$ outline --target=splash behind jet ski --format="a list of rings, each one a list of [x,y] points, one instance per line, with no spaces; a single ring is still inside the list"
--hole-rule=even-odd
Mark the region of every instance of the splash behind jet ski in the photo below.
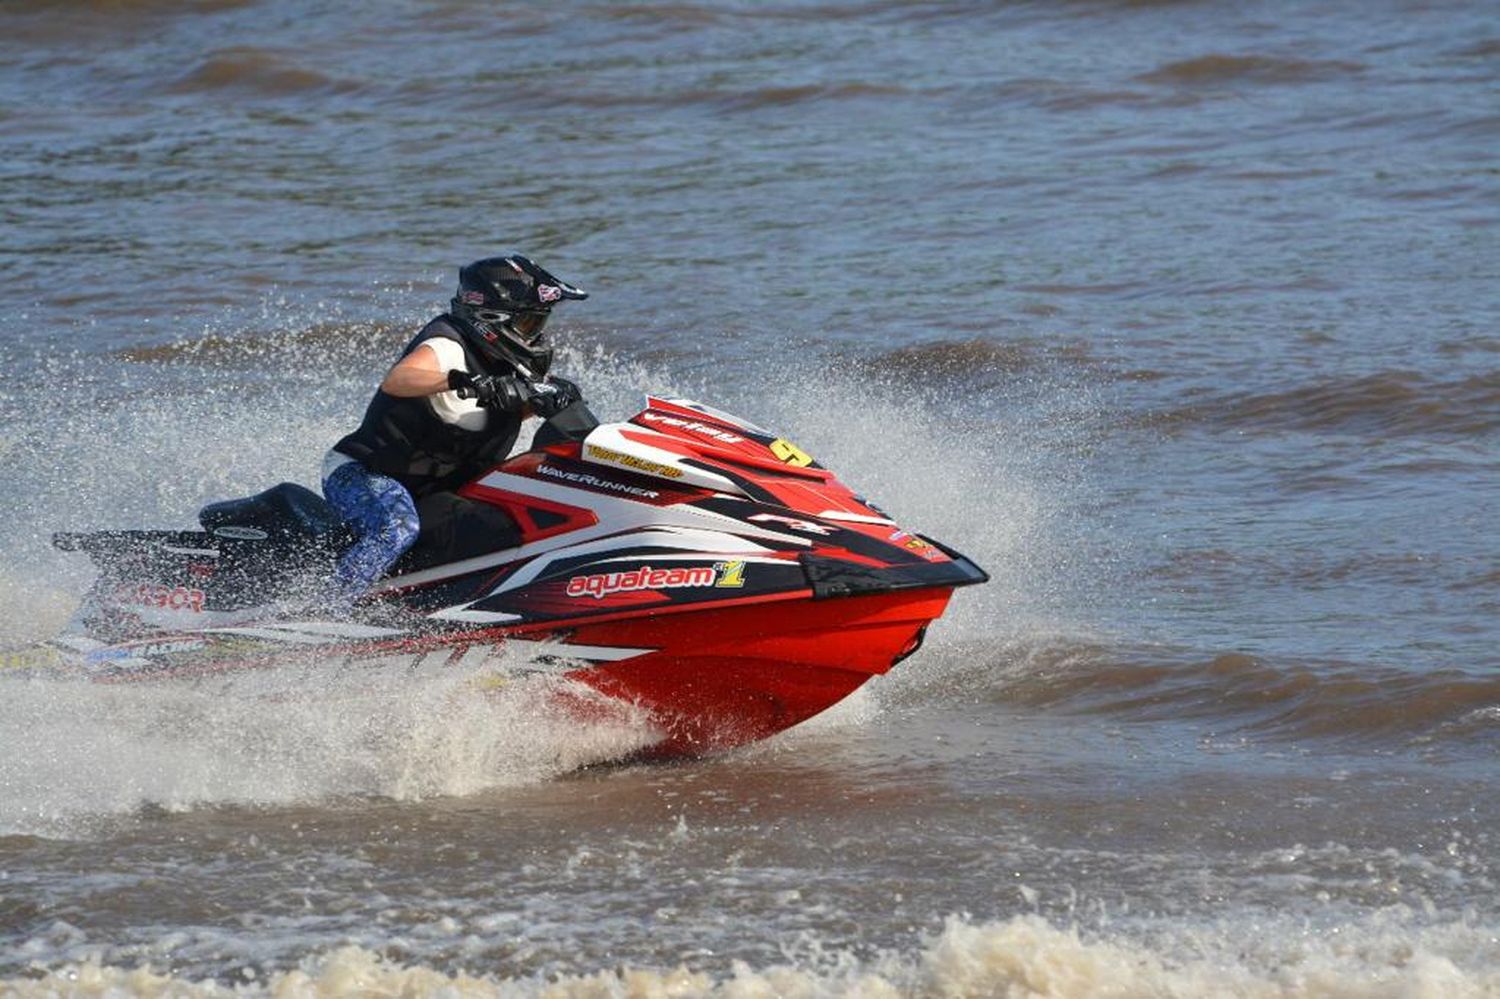
[[[597,695],[644,710],[663,735],[655,754],[699,754],[762,739],[819,713],[916,651],[955,588],[988,579],[969,559],[935,541],[904,529],[793,444],[738,417],[689,400],[649,397],[645,409],[623,423],[544,426],[530,451],[511,458],[454,492],[421,500],[422,537],[350,615],[331,616],[310,605],[351,536],[326,502],[304,487],[286,482],[256,496],[206,506],[195,531],[107,531],[57,534],[56,547],[88,553],[101,572],[67,632],[32,653],[26,663],[105,682],[163,681],[330,658],[402,660],[427,668],[474,666],[499,651],[528,653],[532,666]]]

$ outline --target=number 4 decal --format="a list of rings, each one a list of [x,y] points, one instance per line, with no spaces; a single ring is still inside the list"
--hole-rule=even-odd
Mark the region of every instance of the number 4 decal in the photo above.
[[[769,444],[769,448],[777,458],[788,464],[801,467],[805,467],[811,465],[813,461],[812,457],[786,439],[776,439]]]

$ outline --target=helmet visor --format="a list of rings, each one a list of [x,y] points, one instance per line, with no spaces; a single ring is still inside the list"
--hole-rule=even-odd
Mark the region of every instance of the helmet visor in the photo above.
[[[527,345],[534,344],[539,338],[549,318],[549,313],[544,311],[531,311],[514,313],[497,310],[475,309],[472,313],[473,318],[480,323],[503,327],[516,338]]]
[[[510,321],[511,328],[515,331],[516,335],[529,344],[535,342],[540,336],[549,318],[549,312],[518,312]]]

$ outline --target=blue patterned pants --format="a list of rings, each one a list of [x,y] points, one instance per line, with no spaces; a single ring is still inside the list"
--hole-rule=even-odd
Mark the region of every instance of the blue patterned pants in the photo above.
[[[356,460],[338,466],[323,482],[324,497],[357,534],[357,541],[341,558],[335,573],[335,581],[346,596],[352,600],[367,591],[418,538],[420,527],[413,497],[396,479],[371,471]]]

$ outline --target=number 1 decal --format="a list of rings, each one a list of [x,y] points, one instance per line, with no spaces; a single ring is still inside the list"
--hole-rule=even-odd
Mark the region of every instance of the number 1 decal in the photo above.
[[[744,574],[745,564],[743,560],[716,563],[717,579],[714,585],[717,587],[740,588],[744,587]]]

